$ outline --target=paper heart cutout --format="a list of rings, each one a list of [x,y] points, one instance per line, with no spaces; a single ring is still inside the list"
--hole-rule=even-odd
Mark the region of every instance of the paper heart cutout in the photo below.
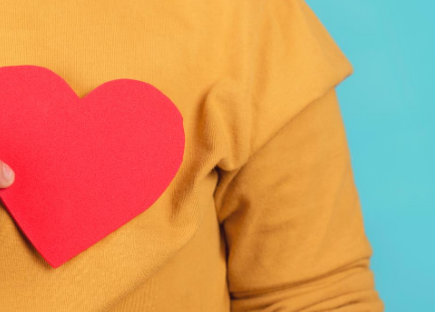
[[[16,175],[15,182],[10,188],[0,189],[0,196],[7,210],[28,239],[50,265],[55,268],[59,266],[96,243],[151,206],[161,195],[169,185],[178,171],[183,159],[185,140],[182,115],[169,98],[151,84],[131,79],[120,79],[109,81],[99,86],[81,99],[62,78],[47,68],[29,65],[0,67],[0,159],[12,167]]]

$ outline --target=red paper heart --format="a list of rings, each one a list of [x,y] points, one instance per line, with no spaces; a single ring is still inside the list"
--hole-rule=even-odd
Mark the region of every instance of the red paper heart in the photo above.
[[[183,159],[185,139],[182,115],[169,98],[152,85],[134,79],[119,79],[104,83],[81,99],[77,95],[62,78],[45,67],[27,66],[0,67],[0,159],[12,167],[16,175],[15,182],[11,187],[0,190],[0,196],[9,213],[33,245],[52,267],[57,267],[91,246],[151,206],[167,188],[177,173]]]

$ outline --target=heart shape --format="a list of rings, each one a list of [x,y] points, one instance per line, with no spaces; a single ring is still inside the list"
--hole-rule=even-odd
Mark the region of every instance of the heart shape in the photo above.
[[[47,68],[30,65],[0,67],[0,159],[12,167],[16,175],[15,182],[10,188],[0,189],[0,196],[7,210],[27,238],[49,264],[55,268],[82,252],[150,207],[168,187],[178,171],[183,159],[185,140],[182,115],[170,99],[151,84],[131,79],[120,79],[109,81],[99,86],[81,99],[62,78]]]

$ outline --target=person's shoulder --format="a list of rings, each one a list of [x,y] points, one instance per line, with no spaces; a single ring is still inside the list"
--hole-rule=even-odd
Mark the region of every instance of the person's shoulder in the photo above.
[[[350,61],[339,46],[321,20],[310,7],[305,0],[272,0],[266,1],[256,0],[254,1],[235,1],[233,9],[237,12],[235,26],[231,38],[233,43],[232,47],[237,47],[231,55],[241,61],[242,65],[234,67],[234,76],[246,75],[243,79],[244,89],[247,93],[244,97],[249,103],[252,119],[252,152],[258,149],[284,125],[308,105],[321,97],[332,88],[336,86],[353,73],[353,67]]]

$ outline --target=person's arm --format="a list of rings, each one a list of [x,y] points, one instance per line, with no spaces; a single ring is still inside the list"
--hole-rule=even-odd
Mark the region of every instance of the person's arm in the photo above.
[[[335,88],[331,88],[320,97],[308,105],[288,122],[262,147],[254,153],[240,169],[228,172],[220,170],[221,182],[215,195],[221,223],[224,231],[228,248],[228,278],[232,311],[236,312],[249,311],[267,312],[280,311],[292,312],[301,311],[380,312],[384,310],[383,303],[375,289],[373,273],[369,266],[372,250],[364,230],[361,206],[353,175],[349,149]]]
[[[274,311],[297,312],[380,312],[384,310],[383,302],[375,288],[374,275],[369,263],[373,251],[365,233],[361,204],[353,175],[351,158],[335,87],[353,72],[353,67],[315,14],[303,0],[275,0],[261,3],[249,24],[252,45],[245,49],[251,53],[245,57],[252,71],[245,87],[244,118],[230,126],[242,127],[244,137],[238,137],[215,168],[220,176],[215,193],[217,214],[227,245],[228,284],[231,297],[231,307],[233,312],[270,312]]]

